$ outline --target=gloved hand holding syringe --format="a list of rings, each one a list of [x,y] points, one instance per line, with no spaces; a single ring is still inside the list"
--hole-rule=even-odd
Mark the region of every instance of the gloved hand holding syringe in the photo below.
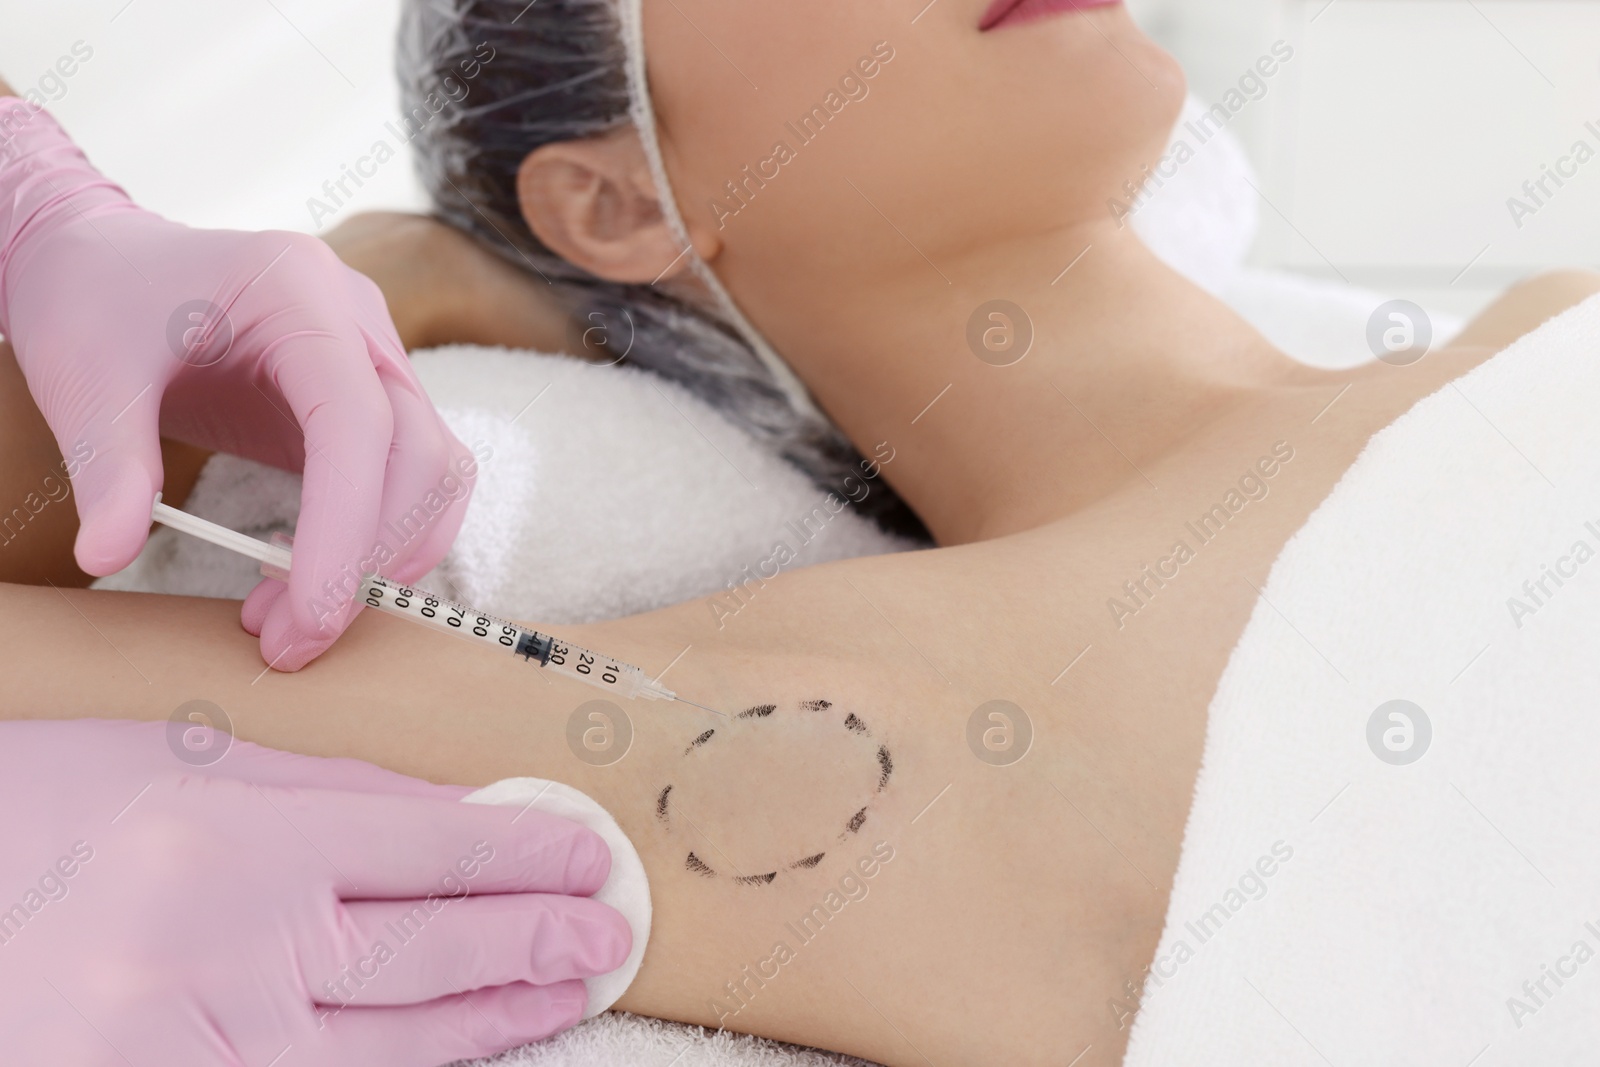
[[[549,670],[589,684],[622,697],[684,702],[719,715],[724,714],[682,698],[647,676],[642,669],[539,632],[376,575],[364,576],[355,595],[364,605],[470,641],[511,654]],[[151,516],[157,522],[261,562],[264,576],[287,581],[292,559],[290,540],[279,534],[269,544],[160,503],[159,494]]]

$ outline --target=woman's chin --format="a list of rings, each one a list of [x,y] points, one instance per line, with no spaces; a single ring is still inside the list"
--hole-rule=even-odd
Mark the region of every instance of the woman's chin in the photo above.
[[[1168,128],[1176,124],[1188,94],[1187,74],[1178,59],[1166,50],[1152,44],[1151,49],[1154,69],[1150,71],[1151,79],[1165,98],[1169,117]]]

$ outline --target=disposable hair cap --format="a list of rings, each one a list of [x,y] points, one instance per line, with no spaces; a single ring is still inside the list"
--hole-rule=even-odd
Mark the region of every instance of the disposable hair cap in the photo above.
[[[660,201],[663,216],[676,241],[681,245],[693,271],[711,293],[721,313],[773,375],[775,383],[798,412],[823,418],[802,381],[744,314],[708,263],[695,251],[667,173],[649,88],[643,28],[642,0],[617,0],[626,54],[631,118],[639,134]]]

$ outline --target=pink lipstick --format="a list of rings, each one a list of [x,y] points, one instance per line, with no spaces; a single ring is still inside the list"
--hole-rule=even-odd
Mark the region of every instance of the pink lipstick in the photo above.
[[[980,22],[980,30],[986,32],[1004,26],[1016,25],[1055,15],[1117,5],[1123,0],[995,0]]]

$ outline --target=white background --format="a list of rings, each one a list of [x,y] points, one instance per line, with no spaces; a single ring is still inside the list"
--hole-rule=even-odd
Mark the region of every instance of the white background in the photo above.
[[[1600,3],[1595,0],[1142,0],[1129,0],[1140,20],[1184,60],[1194,94],[1212,103],[1277,39],[1289,41],[1298,53],[1261,102],[1251,104],[1234,124],[1263,175],[1262,235],[1253,257],[1263,265],[1286,266],[1458,310],[1469,310],[1520,276],[1551,266],[1600,265],[1600,158],[1591,163],[1519,231],[1505,201],[1583,137],[1600,152],[1600,137],[1582,128],[1591,119],[1600,129]]]
[[[0,0],[0,71],[18,93],[26,90],[80,39],[95,50],[93,57],[67,84],[66,96],[50,105],[97,165],[143,205],[172,218],[198,225],[316,230],[306,202],[381,137],[399,109],[391,56],[399,0],[18,0]],[[387,163],[351,207],[421,207],[407,157]]]
[[[1234,124],[1262,173],[1263,230],[1253,258],[1465,311],[1521,275],[1550,265],[1600,265],[1600,159],[1590,164],[1519,232],[1505,201],[1583,136],[1585,119],[1600,125],[1600,0],[1129,0],[1137,17],[1186,62],[1195,95],[1212,103],[1280,37],[1295,46],[1296,57]],[[95,51],[53,106],[99,166],[154,210],[194,224],[315,230],[306,201],[370,145],[397,111],[390,52],[397,0],[0,0],[0,70],[18,90],[27,89],[80,39]],[[407,158],[387,164],[348,208],[421,206]]]

